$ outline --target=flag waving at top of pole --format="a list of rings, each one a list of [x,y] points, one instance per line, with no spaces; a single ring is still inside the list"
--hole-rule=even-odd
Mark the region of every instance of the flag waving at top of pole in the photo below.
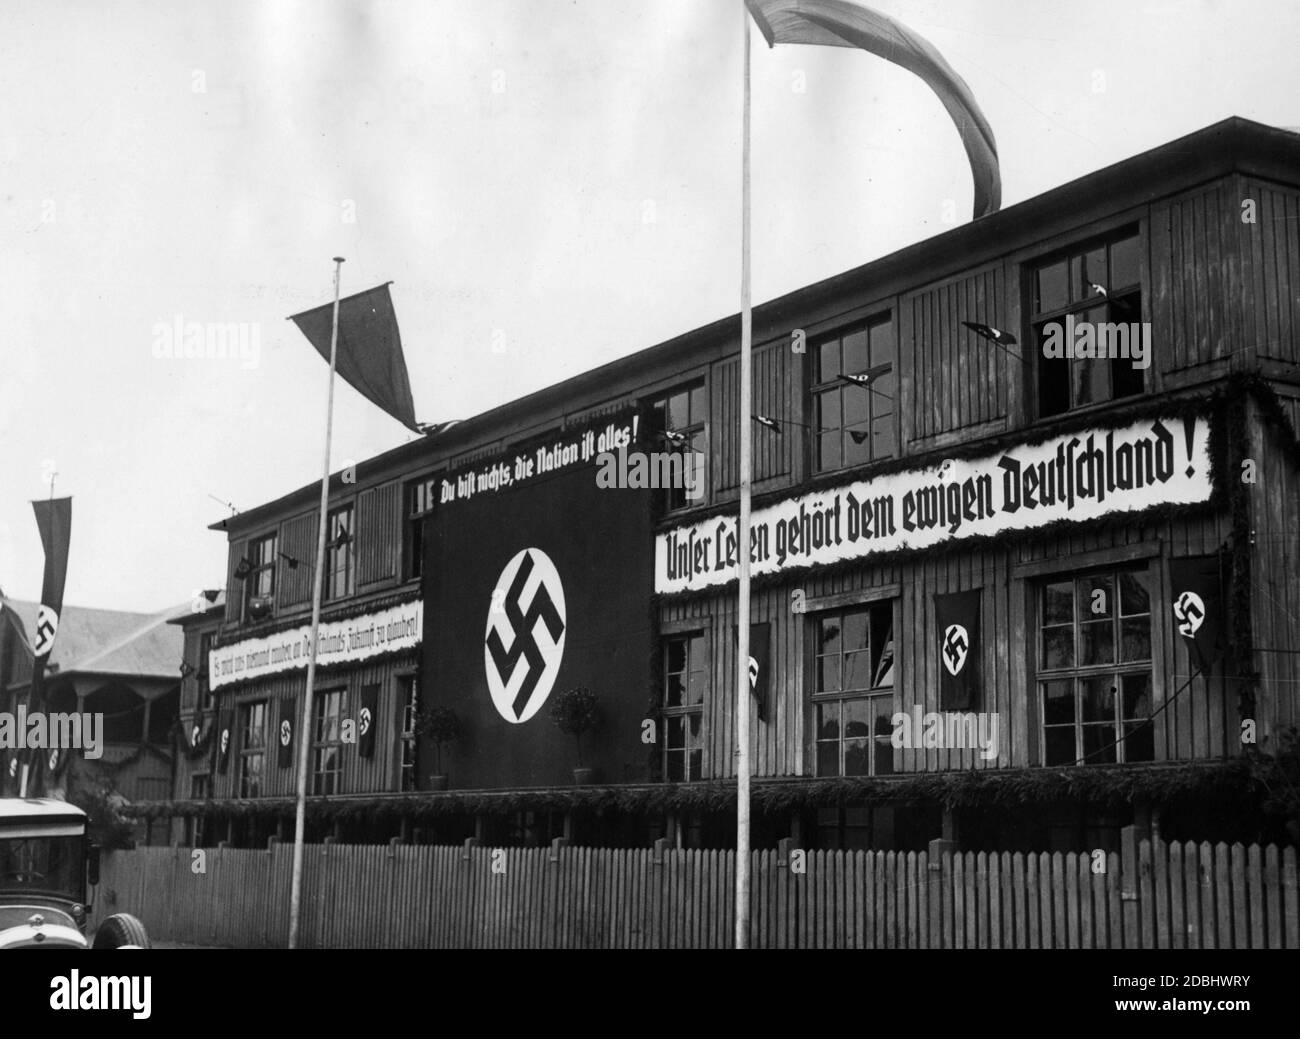
[[[415,418],[413,401],[396,316],[388,286],[390,282],[338,301],[337,372],[362,395],[414,432],[422,432]],[[326,361],[330,360],[335,306],[330,303],[290,317]]]
[[[955,123],[968,156],[974,181],[974,218],[997,212],[1001,204],[1001,181],[996,145],[990,125],[978,106],[968,86],[929,42],[903,24],[851,0],[744,0],[756,24],[770,46],[778,44],[805,44],[861,48],[914,73],[934,91]]]

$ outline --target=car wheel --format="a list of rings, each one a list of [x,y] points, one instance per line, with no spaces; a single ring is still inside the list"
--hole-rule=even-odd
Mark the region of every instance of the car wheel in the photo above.
[[[147,949],[151,947],[144,925],[135,917],[129,914],[116,914],[107,918],[97,929],[92,948],[97,949],[114,949],[130,946]]]

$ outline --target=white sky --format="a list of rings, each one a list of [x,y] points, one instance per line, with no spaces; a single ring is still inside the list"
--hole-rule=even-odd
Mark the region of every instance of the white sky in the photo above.
[[[75,496],[67,603],[154,611],[224,581],[225,537],[205,529],[228,512],[209,493],[247,509],[319,478],[326,367],[285,316],[330,299],[333,254],[345,255],[344,294],[391,279],[419,419],[463,418],[738,310],[741,0],[394,0],[390,2],[4,2],[0,14],[0,586],[9,597],[39,598],[43,557],[29,499],[47,496],[46,460],[57,470],[55,493]],[[1130,0],[879,0],[875,5],[927,37],[971,87],[998,139],[1006,206],[1233,114],[1277,125],[1300,127],[1300,5],[1293,0],[1134,2]],[[937,99],[912,75],[858,51],[801,47],[768,48],[754,31],[755,299],[760,302],[942,232],[946,198],[969,220],[971,179],[958,137]],[[156,359],[154,325],[182,320],[256,327],[260,350],[255,368],[228,359]],[[341,383],[336,405],[334,467],[383,452],[411,435]]]

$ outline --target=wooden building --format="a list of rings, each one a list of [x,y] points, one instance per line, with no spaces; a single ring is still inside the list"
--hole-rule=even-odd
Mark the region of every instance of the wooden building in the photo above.
[[[999,850],[1109,847],[1129,821],[1192,837],[1280,826],[1258,808],[1260,758],[1284,752],[1300,706],[1300,135],[1231,119],[757,308],[754,317],[754,430],[756,687],[763,704],[750,734],[757,844],[792,835],[809,846],[920,847],[935,836]],[[300,648],[309,613],[319,487],[313,484],[215,526],[231,539],[225,604],[187,619],[180,767],[174,797],[153,812],[191,823],[190,838],[257,843],[288,830],[298,752],[311,753],[311,835],[537,842],[562,832],[592,843],[641,843],[664,832],[686,844],[725,845],[734,825],[735,551],[725,543],[738,495],[739,319],[734,315],[411,442],[333,477],[321,673],[311,733],[277,746],[305,683]],[[657,489],[594,492],[597,446],[700,452],[706,461],[701,495]],[[593,688],[604,720],[588,740],[596,773],[574,786],[567,747],[544,703],[574,684]],[[416,705],[451,705],[469,730],[443,748],[414,733]],[[1125,326],[1124,353],[1097,360],[1075,335],[1080,326]],[[554,513],[587,557],[553,563],[557,532],[537,526]],[[524,690],[499,667],[507,649],[529,652]],[[343,732],[367,710],[366,735]],[[564,615],[552,625],[542,590]],[[617,617],[624,639],[597,627]],[[1076,356],[1057,355],[1063,330]]]
[[[178,720],[182,631],[168,623],[177,609],[148,613],[65,606],[47,668],[44,690],[46,711],[52,714],[101,715],[102,727],[95,730],[100,744],[91,754],[81,750],[48,754],[42,778],[51,794],[85,804],[84,796],[107,790],[113,798],[133,802],[152,802],[171,797],[175,781],[173,734]],[[28,699],[34,658],[32,643],[37,627],[39,603],[0,598],[0,713],[15,716]],[[19,789],[19,752],[0,746],[0,796],[17,796]],[[140,827],[138,838],[145,839],[147,827]]]

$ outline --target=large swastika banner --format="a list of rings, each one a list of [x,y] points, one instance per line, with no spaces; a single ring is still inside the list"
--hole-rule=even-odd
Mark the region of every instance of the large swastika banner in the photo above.
[[[653,545],[650,491],[597,488],[595,463],[562,468],[519,486],[434,507],[427,525],[424,564],[426,588],[421,701],[452,707],[462,722],[463,736],[443,751],[442,767],[453,790],[572,784],[579,764],[576,741],[553,725],[549,712],[564,691],[584,685],[599,697],[599,728],[582,739],[582,766],[594,769],[593,782],[648,780],[648,747],[641,742],[641,724],[649,695]],[[435,770],[433,745],[420,745],[420,787]]]

